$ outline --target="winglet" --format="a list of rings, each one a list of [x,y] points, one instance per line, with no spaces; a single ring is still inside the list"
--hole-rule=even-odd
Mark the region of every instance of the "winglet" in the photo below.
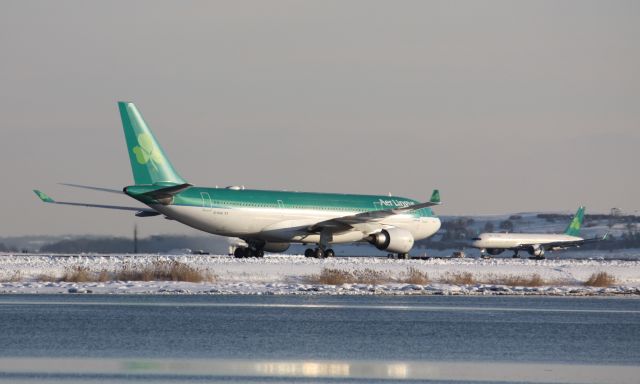
[[[438,189],[434,189],[430,199],[431,204],[432,203],[439,204],[440,202],[440,196],[439,191]]]
[[[44,202],[49,203],[55,203],[55,201],[50,197],[41,191],[39,190],[33,190],[38,197]]]

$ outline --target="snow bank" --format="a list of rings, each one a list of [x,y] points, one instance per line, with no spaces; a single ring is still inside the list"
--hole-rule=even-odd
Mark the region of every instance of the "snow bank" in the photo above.
[[[311,259],[300,256],[269,256],[262,259],[237,259],[225,256],[193,255],[170,256],[165,255],[39,255],[5,254],[0,256],[0,293],[129,293],[162,294],[175,293],[208,294],[328,294],[332,295],[367,294],[408,295],[416,294],[515,295],[604,295],[625,294],[640,295],[640,261],[600,260],[581,260],[473,259],[396,260],[383,258],[351,258]],[[528,278],[536,274],[553,285],[540,287],[513,287],[495,284],[480,284],[464,285],[433,283],[425,285],[390,283],[373,285],[361,284],[326,285],[322,284],[309,284],[310,276],[318,274],[325,268],[353,271],[374,270],[389,276],[400,276],[410,268],[428,274],[431,281],[437,282],[452,274],[471,273],[478,281],[507,276]],[[73,268],[80,266],[95,272],[120,270],[124,264],[146,264],[154,261],[178,261],[212,274],[216,279],[212,282],[195,283],[177,282],[131,282],[119,281],[80,283],[56,282],[56,278]],[[581,284],[596,272],[606,272],[616,278],[616,286],[605,288],[586,287]]]

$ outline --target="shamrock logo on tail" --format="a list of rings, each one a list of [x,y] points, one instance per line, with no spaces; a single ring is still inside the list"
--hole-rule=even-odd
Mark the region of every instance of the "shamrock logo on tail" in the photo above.
[[[570,227],[573,230],[579,230],[580,228],[580,223],[578,218],[576,216],[572,221]]]
[[[160,152],[154,143],[150,135],[146,133],[142,133],[137,136],[138,144],[140,145],[133,147],[133,153],[135,154],[137,162],[142,165],[149,164],[153,167],[156,172],[160,169],[158,167],[162,164],[163,158]]]

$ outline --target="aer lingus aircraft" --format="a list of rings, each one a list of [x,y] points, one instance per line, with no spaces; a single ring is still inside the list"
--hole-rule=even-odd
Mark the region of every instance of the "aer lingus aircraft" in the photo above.
[[[579,236],[584,217],[585,207],[581,206],[573,217],[563,234],[525,233],[483,233],[472,239],[472,246],[481,249],[481,253],[487,252],[491,255],[497,255],[506,250],[514,251],[514,257],[517,257],[519,251],[526,251],[535,258],[544,258],[545,250],[554,250],[565,249],[571,247],[578,247],[586,243],[603,240],[607,237],[606,233],[602,238],[586,239]]]
[[[315,249],[308,248],[304,254],[309,257],[335,256],[330,244],[357,242],[368,242],[381,250],[407,258],[415,240],[427,238],[437,232],[441,224],[430,208],[441,203],[438,190],[434,190],[430,201],[421,203],[408,198],[392,196],[294,192],[245,189],[241,187],[213,188],[197,187],[185,181],[175,170],[134,104],[130,102],[118,102],[135,185],[116,190],[71,184],[67,185],[109,192],[123,193],[145,204],[146,208],[55,201],[40,191],[34,190],[43,202],[49,203],[135,211],[137,216],[143,217],[163,215],[168,218],[209,233],[243,239],[246,245],[236,248],[234,255],[238,257],[262,257],[265,251],[282,253],[293,243],[316,244]]]

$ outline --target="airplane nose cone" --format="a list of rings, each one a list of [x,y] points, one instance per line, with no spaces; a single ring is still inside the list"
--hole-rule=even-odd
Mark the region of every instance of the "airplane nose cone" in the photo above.
[[[440,219],[436,217],[435,219],[434,226],[434,233],[438,232],[438,231],[441,227],[441,221]]]

